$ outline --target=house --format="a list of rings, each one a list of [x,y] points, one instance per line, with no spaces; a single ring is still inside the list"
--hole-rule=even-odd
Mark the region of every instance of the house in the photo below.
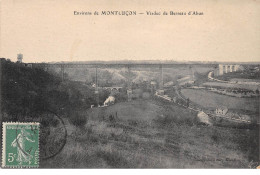
[[[220,106],[222,107],[217,107],[215,111],[216,115],[226,115],[228,111],[228,108],[224,106]]]

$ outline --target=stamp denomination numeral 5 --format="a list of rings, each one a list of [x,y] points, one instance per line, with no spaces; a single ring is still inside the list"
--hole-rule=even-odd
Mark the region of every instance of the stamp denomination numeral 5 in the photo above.
[[[8,162],[13,162],[14,160],[14,156],[15,158],[16,154],[10,153],[8,153]]]

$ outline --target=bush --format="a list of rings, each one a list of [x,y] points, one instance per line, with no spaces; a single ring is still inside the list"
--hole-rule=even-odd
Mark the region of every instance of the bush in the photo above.
[[[176,125],[185,125],[192,126],[196,124],[196,121],[194,117],[190,115],[191,116],[179,116],[178,114],[174,114],[172,115],[167,115],[163,117],[157,117],[159,118],[155,119],[155,122],[159,124],[160,126],[165,127],[172,127]]]
[[[150,97],[150,93],[146,92],[145,91],[142,95],[142,98],[145,99],[149,99]]]
[[[114,95],[115,99],[117,103],[120,102],[122,102],[127,101],[127,97],[128,99],[126,92],[127,91],[123,92],[119,92],[115,94]]]
[[[87,118],[83,113],[79,112],[73,112],[75,113],[71,113],[69,116],[69,119],[70,123],[74,125],[75,126],[79,127],[83,127],[87,122]]]

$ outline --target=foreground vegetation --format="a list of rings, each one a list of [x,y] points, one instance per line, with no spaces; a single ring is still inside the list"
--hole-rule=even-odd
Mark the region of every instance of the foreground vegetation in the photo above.
[[[238,129],[212,126],[210,127],[197,124],[196,118],[196,114],[174,105],[168,105],[162,102],[149,99],[151,100],[138,100],[116,104],[106,108],[101,108],[89,109],[86,113],[89,122],[80,129],[68,124],[67,126],[69,133],[67,143],[61,153],[52,159],[41,162],[42,167],[99,168],[228,168],[250,168],[258,159],[258,141],[257,128],[247,129]]]
[[[42,69],[26,67],[22,64],[12,62],[2,58],[1,60],[1,86],[2,90],[1,107],[1,115],[4,121],[16,121],[23,120],[24,117],[32,117],[35,115],[40,115],[50,111],[56,114],[64,116],[70,116],[69,114],[75,111],[80,111],[84,109],[90,108],[91,105],[97,105],[97,99],[94,93],[94,89],[88,86],[84,86],[82,83],[70,81],[62,82],[60,76],[56,74],[52,74]],[[100,92],[98,101],[103,102],[110,93],[106,91]]]

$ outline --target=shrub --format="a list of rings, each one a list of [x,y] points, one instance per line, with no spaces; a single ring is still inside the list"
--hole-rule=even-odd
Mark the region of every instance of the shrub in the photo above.
[[[79,127],[83,127],[87,122],[87,117],[83,114],[80,112],[73,112],[75,113],[71,113],[69,116],[69,119],[70,123],[74,125],[75,126]]]
[[[122,91],[124,92],[119,92],[115,94],[114,95],[115,99],[117,103],[120,102],[122,102],[127,101],[127,97],[128,99],[126,92],[127,91]]]

